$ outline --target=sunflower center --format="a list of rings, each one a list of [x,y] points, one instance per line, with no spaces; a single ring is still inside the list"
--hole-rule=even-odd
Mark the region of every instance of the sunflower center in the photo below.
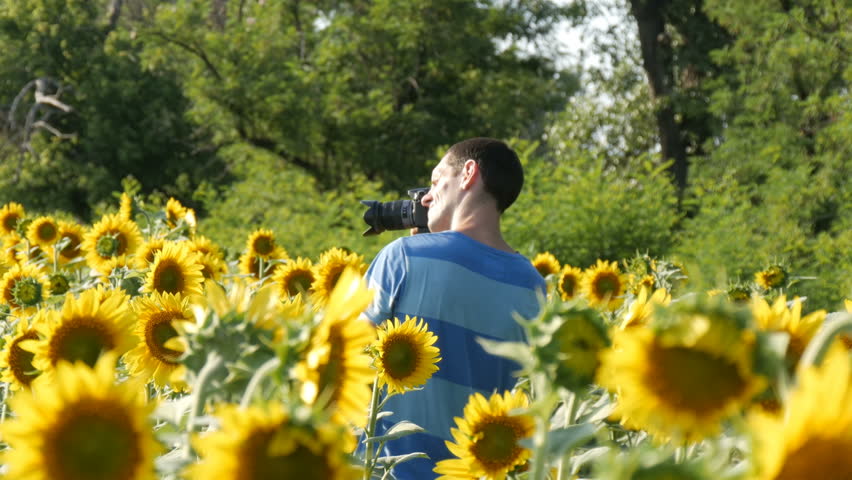
[[[731,399],[741,394],[747,386],[735,364],[724,358],[694,349],[682,347],[663,347],[655,343],[650,352],[650,364],[656,367],[649,370],[649,374],[645,381],[652,389],[661,401],[675,407],[701,413],[708,413],[720,409]]]
[[[118,480],[132,478],[140,466],[141,450],[139,439],[126,412],[116,405],[108,404],[99,405],[76,405],[63,411],[68,417],[59,424],[48,440],[45,455],[50,459],[48,465],[49,478],[60,480]]]
[[[49,222],[45,222],[38,226],[37,230],[37,234],[40,240],[48,242],[54,240],[57,235],[57,230],[56,226]]]
[[[278,478],[298,478],[303,480],[332,478],[332,472],[324,455],[316,454],[303,444],[295,445],[293,449],[285,453],[278,454],[271,446],[271,441],[274,436],[274,432],[257,432],[247,443],[249,452],[247,456],[251,463],[246,465],[247,475],[243,478],[260,480]]]
[[[165,363],[176,364],[181,352],[167,348],[163,345],[170,339],[178,336],[178,331],[171,325],[172,320],[179,320],[183,318],[174,312],[157,312],[149,321],[145,331],[146,342],[149,349],[153,356]]]
[[[3,220],[3,226],[6,231],[14,231],[20,218],[17,214],[7,214]]]
[[[117,235],[111,234],[106,234],[97,239],[95,247],[97,253],[102,257],[109,257],[117,255],[120,246],[120,242],[117,237]]]
[[[81,239],[75,235],[70,234],[62,237],[67,238],[71,241],[60,251],[60,255],[66,258],[73,258],[79,254],[79,247],[81,243]]]
[[[612,273],[602,273],[595,279],[594,286],[595,295],[600,298],[617,296],[620,290],[621,285],[618,276]]]
[[[60,359],[73,363],[80,360],[92,368],[102,352],[110,350],[115,347],[115,342],[103,326],[90,319],[77,319],[61,327],[52,335],[50,357],[54,366]]]
[[[574,292],[576,287],[576,278],[572,275],[565,275],[562,280],[560,286],[562,290],[566,295],[570,297],[574,296]]]
[[[154,248],[150,248],[147,252],[144,257],[147,263],[148,264],[149,264],[153,263],[156,257],[156,254],[162,250],[162,247],[158,247]]]
[[[796,450],[789,452],[786,457],[783,467],[774,480],[794,480],[808,478],[817,478],[827,480],[838,480],[852,478],[852,458],[837,452],[849,451],[852,446],[849,441],[839,438],[825,438],[817,436],[807,439],[803,445]]]
[[[261,236],[256,238],[253,245],[255,251],[258,255],[267,256],[271,254],[274,250],[275,246],[274,241],[271,237]]]
[[[345,268],[345,265],[341,265],[341,266],[330,273],[328,277],[328,293],[332,292],[334,288],[337,284]]]
[[[473,444],[471,450],[476,459],[491,469],[508,467],[514,463],[521,449],[517,444],[518,436],[515,429],[512,425],[502,421],[495,419],[483,425],[478,432],[479,438]]]
[[[291,296],[301,293],[307,292],[310,288],[313,279],[310,273],[306,272],[298,272],[289,279],[287,283],[287,293]]]
[[[25,307],[35,306],[43,300],[42,289],[41,283],[30,277],[26,277],[18,280],[12,288],[12,295],[15,303],[20,306]]]
[[[387,375],[397,380],[406,378],[416,370],[418,363],[418,357],[416,347],[409,338],[400,336],[395,336],[386,340],[382,357],[382,363]]]
[[[184,288],[184,278],[182,269],[178,264],[172,261],[163,261],[158,266],[154,275],[154,289],[161,292],[176,293],[182,292]]]
[[[19,343],[25,340],[38,339],[38,335],[34,330],[30,330],[13,340],[13,342],[10,347],[9,357],[8,361],[10,370],[18,382],[27,387],[39,374],[32,365],[34,354],[21,348]]]

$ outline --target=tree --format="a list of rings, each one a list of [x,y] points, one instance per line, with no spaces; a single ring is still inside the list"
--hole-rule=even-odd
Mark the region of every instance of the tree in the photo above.
[[[135,176],[149,191],[158,188],[174,194],[190,195],[195,177],[204,177],[205,172],[222,170],[203,163],[216,160],[199,149],[204,143],[184,116],[188,103],[174,77],[166,73],[143,69],[138,61],[139,47],[130,33],[116,25],[115,13],[120,10],[121,2],[78,0],[0,0],[0,41],[4,46],[0,56],[0,105],[7,105],[4,116],[19,114],[10,111],[16,98],[19,105],[39,104],[38,89],[28,89],[29,82],[48,81],[62,88],[61,100],[68,110],[44,123],[56,131],[45,128],[27,133],[25,157],[9,152],[0,157],[1,201],[18,200],[34,210],[65,209],[87,220],[95,203],[111,199],[111,192],[120,189],[120,180],[126,176]],[[15,133],[8,124],[3,136],[17,144]],[[189,185],[181,189],[177,186],[182,182]],[[17,166],[23,157],[22,169]]]
[[[517,45],[546,35],[557,21],[580,13],[580,4],[560,8],[550,1],[399,0],[312,2],[293,0],[277,2],[228,2],[214,21],[209,20],[212,6],[221,7],[223,2],[189,0],[158,6],[155,22],[138,25],[138,38],[145,43],[145,63],[152,68],[177,72],[192,103],[191,117],[217,140],[218,147],[244,143],[275,153],[282,163],[298,166],[319,180],[326,189],[359,172],[399,190],[423,181],[438,148],[465,137],[479,135],[536,137],[543,129],[545,112],[559,110],[576,88],[574,77],[555,68],[551,59],[536,53],[522,53]]]
[[[721,73],[710,57],[709,53],[730,43],[730,37],[725,30],[705,14],[702,8],[704,0],[629,0],[630,12],[636,22],[643,66],[646,73],[654,106],[662,158],[672,160],[670,171],[679,196],[682,200],[688,181],[689,156],[701,156],[706,142],[718,134],[720,125],[708,110],[709,99],[703,82]]]

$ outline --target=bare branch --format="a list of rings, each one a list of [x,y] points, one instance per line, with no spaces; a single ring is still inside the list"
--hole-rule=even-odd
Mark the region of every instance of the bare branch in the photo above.
[[[41,120],[35,122],[32,126],[33,130],[40,128],[46,130],[51,133],[55,136],[61,139],[74,139],[77,137],[77,133],[66,134],[62,133],[57,129],[46,122]]]

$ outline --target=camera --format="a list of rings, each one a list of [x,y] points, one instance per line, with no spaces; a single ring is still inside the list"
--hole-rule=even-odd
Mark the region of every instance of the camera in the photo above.
[[[361,203],[368,207],[363,216],[364,220],[370,228],[363,232],[363,236],[375,235],[387,230],[400,230],[417,228],[419,233],[428,233],[428,208],[421,205],[421,200],[429,192],[428,188],[418,188],[407,190],[412,200],[400,200],[385,202],[366,200],[361,200]]]

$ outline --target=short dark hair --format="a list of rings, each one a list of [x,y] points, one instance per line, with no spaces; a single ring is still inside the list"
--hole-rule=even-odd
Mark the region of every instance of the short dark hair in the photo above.
[[[454,144],[448,151],[448,164],[456,169],[460,169],[468,159],[474,160],[478,165],[484,182],[485,190],[496,199],[498,211],[502,213],[516,200],[522,188],[524,180],[523,168],[517,155],[506,143],[492,138],[478,137],[465,140]]]

